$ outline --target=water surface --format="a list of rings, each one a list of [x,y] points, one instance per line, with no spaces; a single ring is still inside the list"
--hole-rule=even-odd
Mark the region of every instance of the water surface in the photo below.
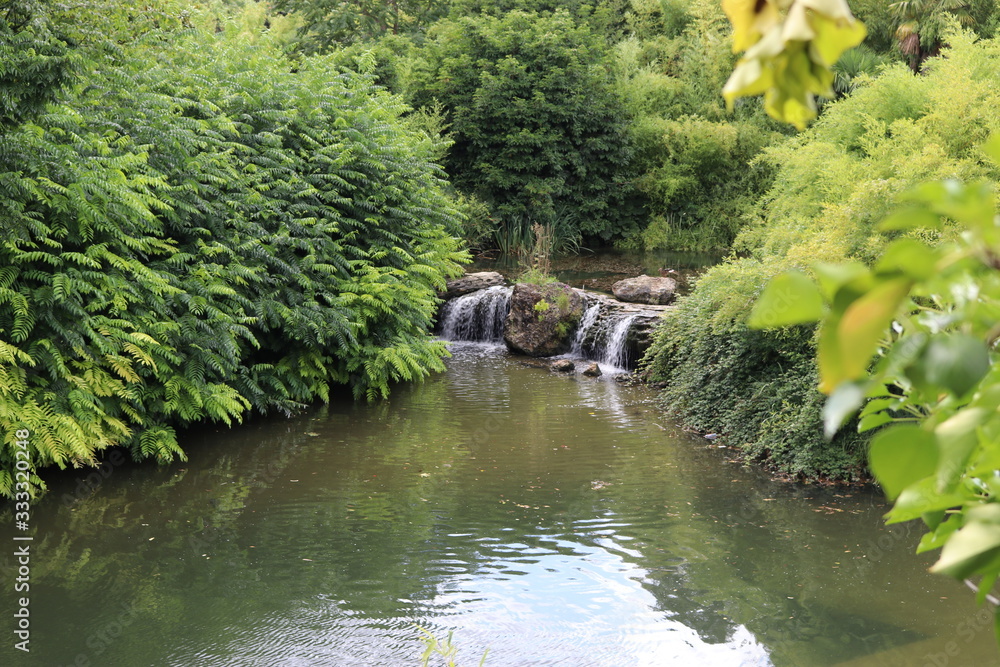
[[[416,624],[443,638],[451,630],[463,665],[474,665],[488,648],[488,666],[774,665],[778,666],[999,665],[990,622],[961,585],[925,572],[930,558],[914,556],[917,527],[883,527],[884,502],[873,492],[785,485],[730,461],[727,452],[664,421],[647,389],[622,387],[610,380],[556,375],[483,345],[457,345],[448,371],[416,386],[400,387],[389,401],[370,405],[341,401],[293,419],[261,419],[234,429],[208,428],[183,435],[190,461],[167,466],[121,464],[89,492],[80,471],[58,475],[32,515],[31,654],[12,650],[13,561],[8,548],[0,559],[5,583],[0,612],[7,625],[0,665],[375,666],[417,665],[422,646]],[[0,538],[9,546],[13,531],[8,510],[0,522]]]

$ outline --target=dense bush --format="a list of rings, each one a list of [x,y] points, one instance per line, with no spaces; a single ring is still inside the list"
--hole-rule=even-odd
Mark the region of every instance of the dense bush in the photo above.
[[[42,111],[53,96],[67,81],[70,70],[70,60],[67,46],[60,36],[53,33],[39,4],[20,0],[0,0],[0,130],[15,126]]]
[[[419,35],[433,22],[447,14],[450,4],[449,0],[307,0],[273,0],[273,9],[279,13],[295,12],[301,21],[298,44],[304,51],[312,53],[331,51],[342,45],[369,42],[385,35]]]
[[[726,111],[720,91],[734,63],[728,26],[717,0],[618,0],[596,3],[579,0],[451,0],[445,17],[397,30],[359,30],[331,38],[330,26],[353,24],[365,1],[308,3],[289,0],[278,7],[296,10],[302,25],[302,50],[332,50],[338,65],[356,69],[359,57],[368,50],[378,62],[374,71],[378,83],[402,95],[418,110],[441,107],[453,146],[444,164],[458,190],[485,203],[490,214],[466,232],[472,246],[492,245],[504,252],[531,246],[530,229],[535,221],[545,224],[563,249],[614,242],[633,248],[712,249],[729,247],[756,199],[766,190],[772,171],[766,163],[753,161],[763,147],[783,138],[756,103],[741,104],[734,115]],[[422,7],[421,18],[441,14],[440,3],[408,1],[392,5]]]
[[[6,223],[25,232],[0,244],[0,431],[4,432],[0,493],[10,493],[14,432],[29,428],[34,466],[90,464],[106,446],[126,445],[136,458],[182,456],[173,427],[205,419],[229,423],[251,410],[290,410],[327,396],[334,385],[348,385],[359,396],[384,396],[393,381],[419,378],[441,367],[444,346],[427,335],[444,278],[458,269],[455,210],[443,189],[442,172],[429,161],[433,143],[399,119],[404,107],[397,98],[374,90],[368,77],[340,75],[327,59],[303,59],[293,68],[275,45],[236,27],[224,33],[186,28],[169,34],[156,30],[126,46],[109,43],[85,52],[81,82],[33,122],[4,132],[0,157],[0,198]]]
[[[750,331],[742,321],[753,299],[775,268],[750,260],[741,260],[718,267],[701,279],[693,293],[683,298],[658,331],[654,345],[646,356],[651,381],[666,383],[661,398],[665,410],[687,428],[723,434],[723,444],[739,449],[748,459],[760,461],[773,470],[805,478],[858,479],[864,474],[864,439],[845,429],[832,444],[824,439],[820,413],[824,397],[817,389],[812,328],[802,327],[777,331]]]
[[[832,476],[853,476],[859,457],[857,436],[841,436],[827,447],[820,441],[820,396],[816,389],[813,334],[807,326],[780,332],[749,332],[743,323],[766,281],[787,268],[807,269],[817,262],[875,261],[896,233],[879,232],[875,225],[891,211],[895,196],[921,182],[943,178],[999,180],[1000,173],[979,148],[989,135],[1000,130],[1000,41],[977,41],[970,33],[952,32],[945,57],[929,60],[923,76],[916,76],[903,64],[894,65],[879,77],[863,82],[853,94],[829,106],[813,127],[789,141],[768,148],[761,158],[776,169],[774,184],[760,203],[755,223],[742,231],[735,243],[743,257],[714,268],[700,279],[692,296],[679,302],[646,361],[654,377],[667,382],[670,405],[691,426],[721,432],[751,456],[764,456],[783,470]],[[938,233],[918,230],[908,232],[931,240]]]
[[[754,161],[763,148],[784,139],[778,125],[766,117],[758,103],[742,104],[733,114],[726,111],[720,91],[735,61],[730,49],[729,28],[717,3],[694,2],[681,9],[672,3],[634,1],[628,17],[632,36],[616,44],[616,84],[622,92],[631,120],[629,128],[635,147],[636,190],[645,208],[646,224],[620,244],[628,248],[716,249],[729,247],[760,196],[766,191],[774,171],[769,164]]]
[[[419,108],[440,102],[446,111],[452,145],[445,164],[455,186],[489,204],[502,229],[526,227],[526,221],[553,224],[560,218],[570,218],[566,231],[599,241],[611,239],[629,224],[624,209],[632,183],[630,143],[626,129],[627,117],[612,85],[605,39],[564,11],[549,13],[513,11],[502,16],[485,15],[440,22],[432,28],[410,71],[409,98]]]

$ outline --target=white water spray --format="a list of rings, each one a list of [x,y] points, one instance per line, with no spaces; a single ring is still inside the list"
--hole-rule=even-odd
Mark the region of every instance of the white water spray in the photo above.
[[[467,341],[499,343],[503,341],[504,323],[509,310],[512,287],[495,286],[458,297],[449,301],[442,307],[440,329],[442,338],[452,341]]]

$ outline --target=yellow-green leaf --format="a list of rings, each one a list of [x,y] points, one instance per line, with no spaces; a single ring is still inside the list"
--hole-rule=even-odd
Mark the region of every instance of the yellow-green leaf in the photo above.
[[[907,424],[890,427],[880,432],[873,438],[869,453],[869,460],[872,471],[889,498],[896,498],[907,487],[934,474],[938,463],[939,453],[935,435],[914,425]]]
[[[910,238],[903,238],[895,241],[888,246],[876,266],[876,271],[883,273],[890,273],[895,272],[902,273],[916,280],[927,279],[935,274],[939,253],[918,240]]]
[[[738,52],[746,50],[755,44],[763,34],[779,23],[780,16],[776,2],[772,0],[722,0],[722,7],[733,26],[733,51]]]
[[[944,573],[959,579],[963,579],[986,569],[1000,557],[1000,505],[992,503],[969,509],[966,513],[966,524],[949,538],[943,548],[940,558],[930,571]]]
[[[853,380],[864,375],[879,343],[885,335],[900,305],[908,294],[913,281],[905,277],[886,281],[855,301],[847,308],[838,324],[836,333],[839,351],[839,360],[840,366],[837,379],[834,383],[832,378],[824,378],[834,386],[843,380]]]
[[[768,284],[753,308],[748,323],[751,328],[772,328],[818,321],[823,315],[824,309],[822,297],[816,284],[801,271],[790,271],[774,277]]]

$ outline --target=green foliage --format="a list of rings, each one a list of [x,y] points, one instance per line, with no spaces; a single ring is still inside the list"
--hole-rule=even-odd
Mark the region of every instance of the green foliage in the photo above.
[[[535,268],[529,268],[519,274],[517,278],[517,282],[524,283],[528,283],[541,286],[547,285],[559,282],[558,279],[551,275],[543,272]]]
[[[1000,127],[995,67],[1000,63],[1000,46],[994,41],[975,42],[967,33],[953,33],[948,57],[933,61],[924,76],[915,78],[904,65],[892,66],[876,79],[866,82],[849,97],[828,106],[813,128],[788,142],[766,149],[763,159],[777,168],[774,185],[762,203],[756,223],[743,230],[734,246],[763,260],[787,258],[793,266],[805,267],[814,263],[854,259],[873,264],[890,238],[876,228],[879,221],[892,211],[894,195],[923,181],[944,178],[974,180],[996,175],[996,169],[983,161],[978,145]],[[907,235],[935,238],[948,234],[948,229],[906,231]]]
[[[643,39],[654,39],[660,36],[671,38],[681,35],[693,20],[693,16],[688,11],[688,4],[679,0],[631,0],[625,14],[629,32]]]
[[[594,32],[603,36],[610,41],[616,41],[621,38],[626,27],[626,14],[630,4],[630,0],[603,0],[599,3],[588,0],[451,0],[451,10],[448,18],[455,19],[486,16],[501,17],[516,11],[539,14],[548,17],[556,13],[565,13],[572,17],[576,23],[588,25]]]
[[[422,33],[431,23],[447,14],[449,0],[291,0],[274,0],[273,7],[276,12],[294,12],[302,23],[299,32],[299,44],[307,53],[328,52],[339,46],[371,41],[384,35],[405,35]]]
[[[632,128],[642,175],[637,180],[637,190],[645,196],[647,209],[651,216],[650,225],[624,245],[650,250],[658,248],[685,249],[716,249],[730,246],[759,196],[765,192],[774,171],[768,163],[754,161],[762,149],[774,142],[777,135],[753,121],[720,122],[689,116],[673,119],[644,116]]]
[[[856,80],[863,76],[875,76],[878,72],[888,61],[863,44],[845,52],[833,67],[834,77],[832,88],[837,98],[843,97],[853,92],[858,85]]]
[[[935,245],[904,237],[889,245],[872,271],[860,265],[817,268],[820,286],[811,288],[825,300],[818,348],[821,388],[831,395],[825,410],[828,433],[840,427],[843,418],[863,406],[859,430],[882,428],[872,442],[869,459],[872,471],[895,504],[889,515],[890,523],[922,518],[930,531],[921,543],[921,550],[943,548],[940,558],[932,569],[960,578],[983,575],[982,592],[988,592],[1000,571],[1000,530],[995,472],[1000,464],[1000,381],[994,351],[1000,305],[1000,283],[995,260],[1000,252],[1000,230],[993,183],[964,184],[952,180],[924,182],[902,196],[902,215],[887,217],[882,226],[887,232],[918,225],[941,227],[946,219],[959,224],[965,232],[952,241]],[[766,309],[774,291],[768,288],[757,307]],[[991,144],[995,160],[1000,166],[1000,137]],[[799,282],[792,297],[804,295],[811,287]]]
[[[5,132],[0,167],[0,200],[5,218],[25,233],[4,239],[0,248],[0,426],[6,438],[0,462],[0,493],[10,494],[14,431],[29,428],[35,466],[92,464],[101,449],[122,444],[137,458],[182,456],[173,427],[207,419],[229,424],[250,411],[294,410],[306,403],[326,399],[333,385],[346,384],[359,396],[383,397],[395,381],[418,379],[440,368],[445,348],[427,334],[445,278],[458,270],[455,212],[426,138],[398,118],[405,108],[397,98],[374,89],[368,77],[340,75],[327,59],[302,59],[293,70],[273,43],[235,30],[231,34],[186,29],[167,40],[155,29],[125,47],[81,46],[89,70],[78,86],[34,121]]]
[[[914,72],[919,72],[927,58],[938,55],[946,34],[954,23],[968,29],[976,29],[980,35],[991,35],[999,12],[996,3],[991,0],[900,0],[889,5],[897,46]]]
[[[449,632],[444,641],[438,640],[436,636],[425,629],[417,626],[423,636],[421,638],[425,645],[425,650],[421,657],[421,667],[430,667],[432,658],[437,657],[446,662],[436,663],[445,665],[447,667],[456,667],[457,646],[453,644],[453,633]],[[489,648],[483,654],[478,664],[481,667],[486,664]]]
[[[33,0],[1,0],[0,5],[0,131],[27,121],[42,111],[44,107],[67,82],[71,68],[68,48],[64,41],[52,32],[45,5]]]
[[[956,236],[952,224],[890,230],[879,229],[879,222],[895,211],[894,196],[927,180],[957,177],[969,182],[1000,177],[1000,171],[986,160],[979,144],[1000,126],[997,73],[1000,69],[1000,45],[958,32],[950,34],[948,57],[929,62],[924,76],[915,78],[902,63],[890,67],[877,78],[863,81],[854,93],[826,107],[820,119],[803,134],[766,149],[762,158],[775,169],[774,184],[760,203],[753,223],[741,231],[734,246],[745,257],[712,269],[699,281],[690,300],[682,300],[668,324],[663,346],[653,348],[647,364],[669,384],[666,392],[673,408],[691,425],[724,433],[731,429],[745,433],[734,444],[756,456],[783,451],[765,444],[772,436],[759,426],[771,417],[761,412],[752,427],[711,408],[712,404],[730,405],[736,397],[785,395],[798,412],[785,411],[780,422],[817,453],[827,451],[855,456],[866,434],[837,437],[857,444],[823,446],[820,434],[823,402],[815,388],[819,373],[814,361],[816,340],[810,326],[799,326],[780,335],[798,337],[798,348],[783,347],[740,328],[768,280],[784,270],[797,269],[829,283],[878,270],[880,261],[900,262],[908,245],[889,246],[897,238],[931,245]],[[779,284],[773,290],[774,301],[762,303],[759,318],[777,323],[805,322],[817,315],[817,292]],[[838,358],[830,365],[856,373],[865,371],[872,353],[853,343],[838,347]],[[893,299],[900,299],[901,283],[892,283],[870,299],[867,312],[888,324]],[[721,376],[732,380],[718,391],[698,387]],[[825,265],[852,262],[844,277],[835,271],[827,277]],[[916,215],[909,208],[893,217],[897,225]],[[728,365],[743,364],[756,371],[742,376]],[[869,328],[866,340],[878,342],[884,331]],[[757,368],[758,358],[771,359],[772,370]],[[697,341],[697,353],[683,349],[687,341]],[[774,368],[784,369],[788,376],[776,376]],[[929,268],[934,262],[926,258],[921,263]],[[786,462],[795,445],[784,453]]]
[[[782,138],[757,105],[741,104],[734,115],[727,115],[719,90],[733,66],[728,27],[717,0],[619,0],[597,3],[574,0],[452,0],[446,15],[394,32],[361,28],[331,38],[332,15],[346,27],[365,3],[297,2],[284,3],[302,23],[304,50],[330,50],[337,65],[374,75],[379,84],[404,95],[419,113],[440,113],[452,144],[442,161],[461,194],[480,200],[490,211],[464,232],[472,249],[515,255],[527,251],[532,242],[531,226],[537,222],[549,227],[558,253],[613,241],[635,248],[712,249],[729,246],[755,201],[767,187],[772,171],[767,163],[752,161],[763,147]]]
[[[330,52],[331,62],[344,69],[373,76],[375,82],[388,90],[399,93],[404,91],[406,83],[406,73],[411,52],[414,47],[414,42],[410,36],[389,34],[374,41],[356,42],[338,48]]]
[[[548,311],[551,306],[552,305],[543,298],[532,307],[536,314],[538,321],[544,321],[545,317],[545,313]]]
[[[930,165],[948,167],[948,178],[924,178],[904,191],[876,229],[886,240],[870,267],[858,262],[814,264],[815,286],[799,275],[784,274],[771,282],[754,309],[759,327],[819,318],[817,357],[821,389],[830,395],[824,409],[826,432],[835,433],[849,416],[860,409],[858,431],[879,429],[869,449],[870,468],[894,504],[887,517],[890,523],[921,519],[928,529],[917,551],[942,550],[932,570],[966,581],[984,602],[1000,576],[1000,476],[1000,377],[996,355],[1000,309],[1000,281],[997,270],[1000,253],[1000,227],[995,190],[1000,157],[1000,122],[994,112],[974,113],[980,103],[993,98],[999,49],[996,42],[974,45],[972,35],[952,31],[946,38],[955,46],[947,58],[929,65],[951,89],[940,93],[958,96],[932,104],[924,117],[898,120],[889,127],[895,135],[908,135],[907,144],[944,130]],[[934,9],[951,11],[968,6],[961,2],[897,3],[896,9],[912,12]],[[879,162],[878,141],[865,142],[859,148]],[[985,130],[993,135],[983,148],[967,143]],[[971,114],[957,122],[950,115],[957,105]],[[990,178],[959,180],[953,176],[983,173]],[[940,90],[933,88],[921,93],[933,98]],[[997,625],[1000,629],[1000,608],[996,610]]]
[[[676,307],[667,314],[643,363],[652,381],[666,383],[661,398],[664,408],[686,428],[722,434],[724,443],[742,452],[747,459],[759,461],[775,471],[808,479],[822,478],[856,480],[863,476],[864,438],[844,432],[831,444],[824,439],[821,429],[823,396],[817,389],[812,330],[806,327],[775,331],[753,331],[742,322],[760,287],[776,268],[748,259],[723,264],[704,273],[692,294],[681,298]]]
[[[509,238],[508,228],[524,229],[534,223],[553,224],[561,217],[567,218],[574,233],[599,240],[608,240],[630,225],[624,210],[632,178],[630,167],[631,151],[623,108],[611,84],[606,41],[563,10],[547,13],[513,11],[500,16],[485,15],[438,22],[428,34],[428,41],[411,64],[409,96],[416,108],[439,102],[448,110],[451,135],[454,141],[445,164],[457,188],[487,202],[498,222],[498,234]],[[571,218],[559,212],[572,211]]]
[[[464,238],[469,248],[474,252],[487,249],[495,246],[494,240],[498,232],[497,221],[492,217],[488,206],[475,196],[459,193],[456,198],[455,204],[464,223],[460,233]]]
[[[616,83],[633,119],[629,128],[635,148],[636,185],[650,222],[619,244],[632,249],[715,249],[729,247],[757,200],[766,191],[774,171],[769,164],[753,161],[764,147],[784,139],[777,126],[764,115],[757,104],[741,104],[734,114],[727,114],[719,91],[734,63],[729,45],[729,28],[717,3],[693,3],[687,6],[683,31],[671,37],[649,35],[637,8],[647,3],[635,3],[636,13],[630,16],[640,31],[615,46]]]

